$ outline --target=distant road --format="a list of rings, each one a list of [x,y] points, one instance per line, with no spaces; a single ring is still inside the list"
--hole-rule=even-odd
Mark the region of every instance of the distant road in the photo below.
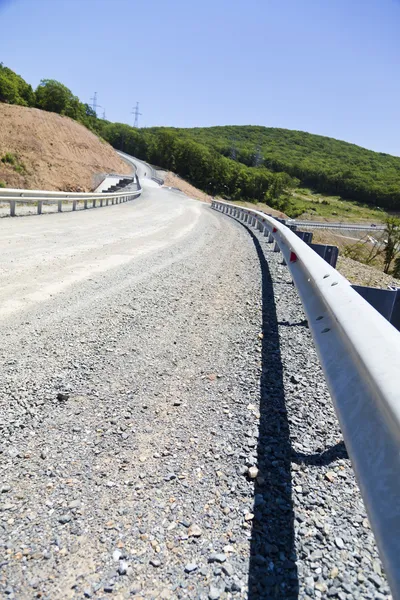
[[[386,226],[382,225],[369,225],[357,224],[349,222],[328,222],[306,221],[302,221],[295,219],[286,221],[288,225],[296,225],[299,227],[315,228],[332,229],[361,230],[359,231],[384,231]]]

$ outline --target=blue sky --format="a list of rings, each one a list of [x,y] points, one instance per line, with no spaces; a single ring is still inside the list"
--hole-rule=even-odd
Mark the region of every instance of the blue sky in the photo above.
[[[132,123],[132,107],[139,100],[142,114],[140,125],[201,126],[231,124],[253,124],[303,130],[353,142],[371,149],[400,155],[400,0],[195,0],[0,0],[0,61],[15,70],[35,87],[42,78],[54,78],[65,84],[83,101],[89,101],[95,90],[109,120]]]

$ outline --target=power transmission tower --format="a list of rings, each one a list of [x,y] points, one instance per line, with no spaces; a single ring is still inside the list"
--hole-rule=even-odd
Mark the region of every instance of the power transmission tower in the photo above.
[[[259,167],[262,165],[263,161],[263,157],[261,149],[261,145],[258,145],[256,148],[255,154],[253,156],[253,166],[255,167]]]
[[[134,121],[134,127],[137,128],[139,127],[139,116],[142,116],[142,113],[139,112],[139,102],[136,102],[136,105],[131,114],[133,114],[135,118]]]
[[[90,99],[92,102],[92,108],[94,111],[97,118],[97,108],[102,108],[101,105],[97,104],[97,92],[94,92],[94,96],[91,98]]]
[[[236,141],[233,137],[231,141],[230,157],[232,160],[236,160],[237,158]]]

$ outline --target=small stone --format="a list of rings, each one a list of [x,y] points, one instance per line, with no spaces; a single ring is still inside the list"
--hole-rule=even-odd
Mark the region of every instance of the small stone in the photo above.
[[[242,585],[241,587],[240,582],[234,581],[233,581],[230,588],[232,592],[241,592],[242,589]]]
[[[223,563],[225,562],[227,558],[225,554],[221,553],[213,553],[209,556],[208,561],[208,562],[212,563],[215,562],[219,563]]]
[[[113,551],[112,557],[114,562],[118,562],[120,559],[122,555],[121,551],[117,549]]]
[[[161,566],[161,561],[159,559],[155,558],[149,561],[151,565],[157,568]]]
[[[333,472],[330,471],[325,474],[325,477],[328,481],[333,482],[336,476],[334,472]]]
[[[188,530],[188,536],[193,537],[200,537],[202,534],[202,530],[198,525],[194,524],[191,524]]]
[[[300,379],[296,376],[294,375],[292,375],[290,379],[290,381],[295,384],[296,384],[300,383]]]
[[[250,479],[255,479],[258,475],[259,471],[257,467],[253,466],[251,467],[249,467],[247,472]]]
[[[379,561],[378,560],[374,560],[373,563],[373,569],[376,574],[381,575],[382,575],[381,566]]]
[[[336,545],[339,549],[343,549],[344,547],[344,543],[342,538],[338,537],[335,538],[335,543]]]
[[[222,570],[227,576],[232,577],[234,572],[233,566],[231,564],[227,563],[226,563],[222,565]]]
[[[69,398],[69,394],[64,392],[59,392],[57,395],[57,400],[61,402],[66,402]]]
[[[362,524],[364,528],[368,528],[369,530],[370,526],[368,519],[365,518],[362,522]]]
[[[197,570],[198,566],[197,564],[193,563],[187,563],[184,568],[186,573],[190,573],[196,570]]]
[[[316,582],[315,585],[315,589],[321,591],[319,592],[323,593],[327,591],[327,587],[325,583],[321,582]]]
[[[1,487],[1,493],[6,493],[10,491],[11,490],[11,486],[7,484]]]
[[[218,600],[220,597],[221,593],[219,589],[214,586],[210,586],[209,592],[208,596],[209,600]]]
[[[103,588],[104,592],[108,593],[112,593],[114,590],[114,588],[112,584],[105,584]]]
[[[87,588],[83,590],[84,597],[86,598],[90,598],[92,597],[92,593],[90,589],[88,588]]]
[[[331,569],[330,574],[330,578],[333,579],[337,577],[339,573],[339,569],[335,566]]]
[[[58,520],[59,523],[61,524],[65,524],[71,521],[71,516],[66,514],[65,515],[61,515]]]
[[[309,577],[305,577],[305,589],[306,593],[313,597],[314,593],[314,580],[312,576],[307,576]]]
[[[44,460],[47,458],[47,454],[45,450],[42,450],[40,454],[40,458]]]
[[[119,575],[126,575],[128,571],[128,563],[125,561],[121,561],[117,570],[118,570]]]
[[[250,521],[254,519],[254,514],[252,513],[246,513],[244,517],[244,518],[246,522]]]
[[[79,500],[73,500],[68,504],[68,508],[70,509],[74,509],[79,508],[81,504]]]
[[[182,402],[179,400],[174,400],[173,405],[173,406],[178,407],[176,406],[181,406]]]

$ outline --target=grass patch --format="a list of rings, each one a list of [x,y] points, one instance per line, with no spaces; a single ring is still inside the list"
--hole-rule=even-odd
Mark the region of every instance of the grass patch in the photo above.
[[[7,164],[13,167],[14,170],[18,173],[22,174],[26,172],[25,166],[24,165],[19,159],[16,155],[10,152],[6,152],[0,159],[3,164]]]
[[[387,214],[383,209],[377,208],[373,208],[369,205],[353,201],[345,200],[338,196],[325,196],[307,189],[299,188],[293,192],[291,200],[295,205],[298,210],[302,209],[301,218],[313,219],[317,218],[328,221],[356,221],[372,223],[381,222],[385,221]]]
[[[271,202],[272,206],[265,203],[255,202],[256,203],[237,201],[231,201],[242,206],[254,207],[258,210],[272,214],[276,216],[295,218],[306,220],[342,222],[356,222],[370,224],[375,223],[384,223],[389,214],[380,208],[371,208],[370,206],[353,201],[344,200],[337,196],[326,196],[318,194],[306,189],[298,188],[290,194],[286,194]]]
[[[4,188],[6,187],[6,183],[4,181],[0,180],[0,188]]]

